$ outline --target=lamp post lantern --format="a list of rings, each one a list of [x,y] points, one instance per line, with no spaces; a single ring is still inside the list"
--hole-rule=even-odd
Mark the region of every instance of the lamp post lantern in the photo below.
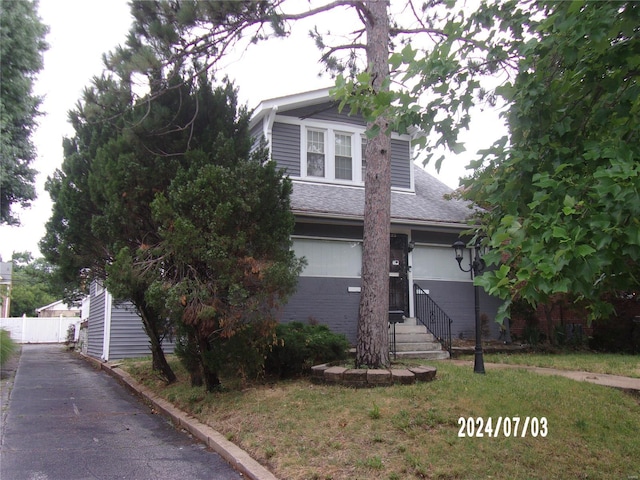
[[[464,250],[468,247],[463,241],[457,240],[452,246],[455,252],[455,258],[461,271],[466,272],[472,272],[473,279],[486,268],[486,264],[481,257],[481,238],[477,236],[474,246],[473,255],[470,251],[470,261],[468,270],[462,267],[462,262],[464,258]],[[481,327],[479,297],[479,287],[474,285],[475,324],[475,341],[474,364],[474,373],[484,374],[485,372],[481,339]]]

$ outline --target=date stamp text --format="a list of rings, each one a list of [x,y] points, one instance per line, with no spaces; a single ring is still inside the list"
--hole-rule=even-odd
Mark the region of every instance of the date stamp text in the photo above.
[[[491,417],[485,419],[481,417],[459,417],[458,422],[458,437],[495,438],[502,436],[506,438],[517,437],[521,438],[528,437],[546,437],[548,434],[548,422],[546,417],[521,417],[517,416],[509,417],[504,417],[500,416],[495,419]]]

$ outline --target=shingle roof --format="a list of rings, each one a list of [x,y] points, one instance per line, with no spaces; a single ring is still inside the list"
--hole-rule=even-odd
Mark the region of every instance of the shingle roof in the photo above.
[[[450,188],[428,173],[421,168],[416,166],[414,170],[415,186],[415,192],[392,191],[391,208],[392,223],[419,224],[464,224],[472,212],[469,208],[467,203],[459,200],[446,200],[443,195],[453,192]],[[349,187],[327,184],[313,183],[302,181],[294,181],[291,199],[292,209],[295,214],[304,215],[357,219],[362,219],[364,210],[364,187]]]

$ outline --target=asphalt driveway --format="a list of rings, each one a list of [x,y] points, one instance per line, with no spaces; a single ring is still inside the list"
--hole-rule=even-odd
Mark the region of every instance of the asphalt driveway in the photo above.
[[[0,437],[0,480],[86,480],[101,479],[153,480],[192,479],[225,480],[244,478],[219,456],[177,430],[161,416],[152,414],[151,410],[109,376],[92,368],[88,363],[64,351],[60,345],[24,345],[8,400],[8,406],[2,417]]]

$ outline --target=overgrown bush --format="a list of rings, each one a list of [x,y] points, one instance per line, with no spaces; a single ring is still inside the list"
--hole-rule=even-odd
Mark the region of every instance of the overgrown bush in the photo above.
[[[307,373],[313,365],[333,361],[347,359],[349,343],[345,336],[331,332],[327,326],[304,324],[300,322],[293,322],[284,324],[279,324],[276,329],[276,343],[268,354],[265,363],[266,374],[276,375],[282,378],[290,377]]]
[[[3,366],[9,358],[13,355],[17,348],[15,343],[10,337],[9,332],[3,329],[0,329],[0,366]]]

